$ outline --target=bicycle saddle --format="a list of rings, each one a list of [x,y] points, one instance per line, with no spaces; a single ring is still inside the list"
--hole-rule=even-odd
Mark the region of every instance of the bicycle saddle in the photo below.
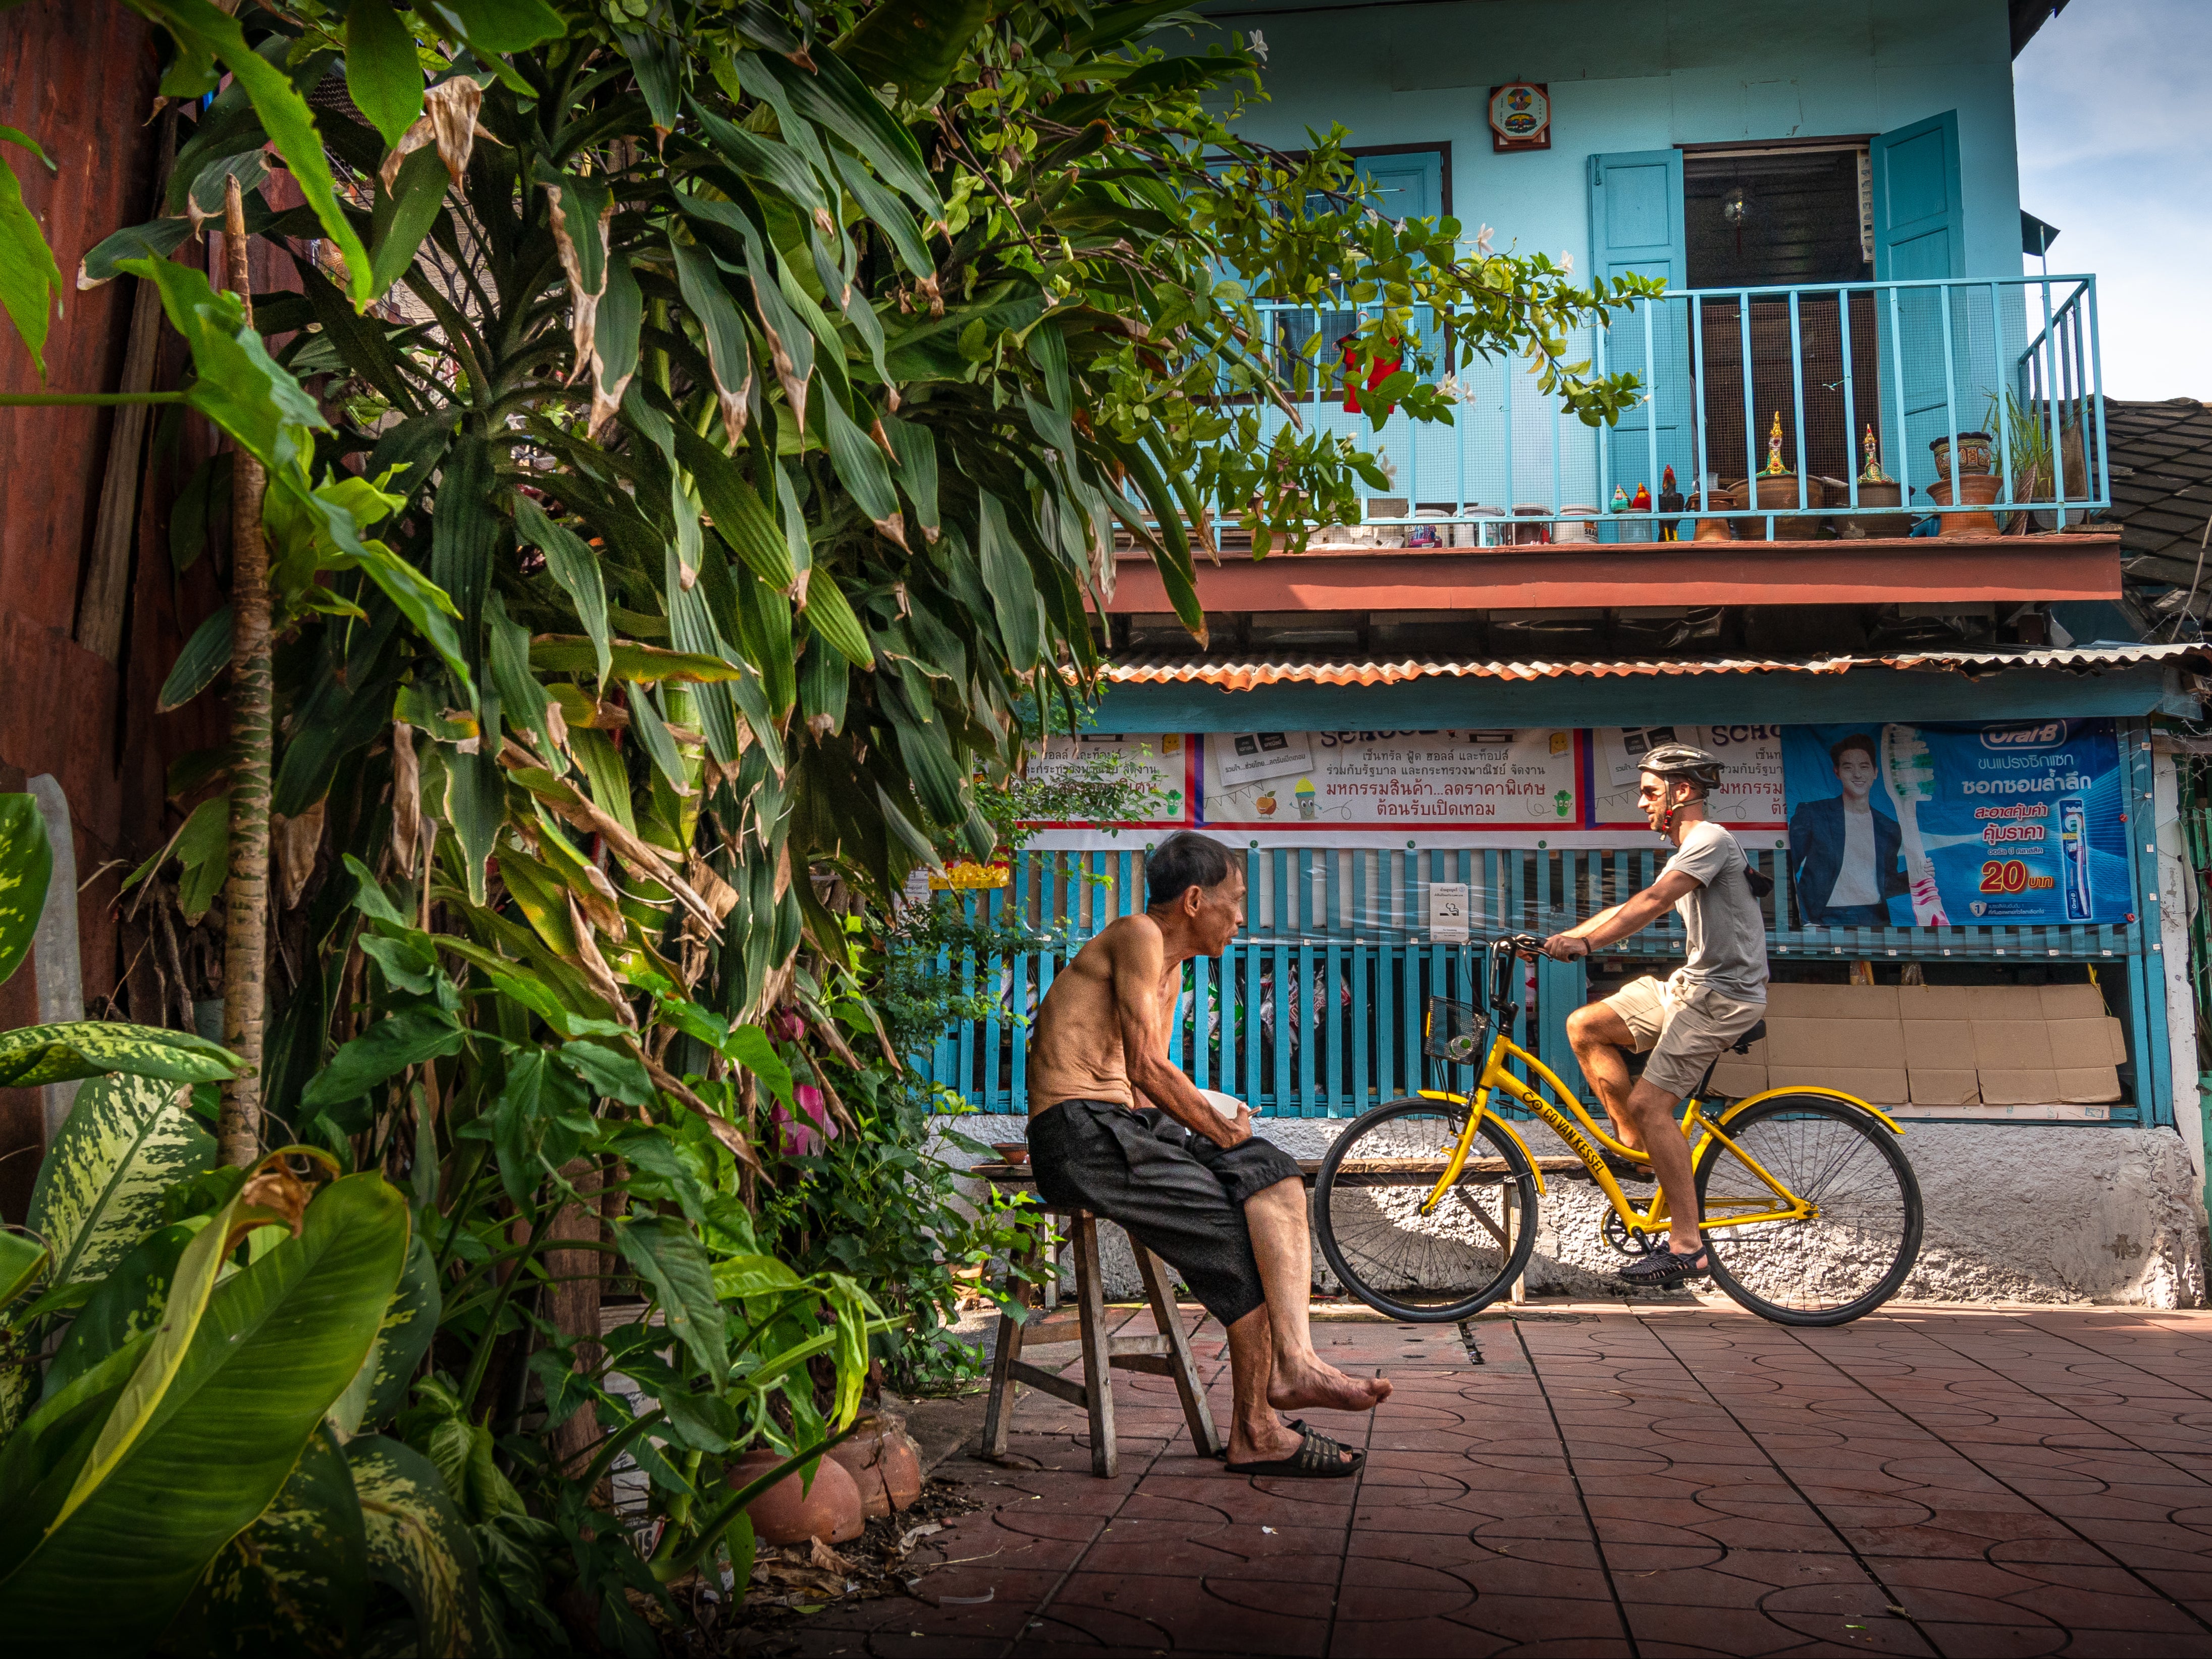
[[[1747,1054],[1753,1044],[1763,1039],[1766,1033],[1766,1022],[1762,1019],[1741,1034],[1731,1047],[1731,1051],[1740,1054]]]

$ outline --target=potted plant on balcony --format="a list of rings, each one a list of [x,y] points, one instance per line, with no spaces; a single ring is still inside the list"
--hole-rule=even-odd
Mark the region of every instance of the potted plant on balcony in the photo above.
[[[1988,432],[1969,431],[1959,433],[1959,471],[1966,476],[1992,473],[1994,461],[1994,441]],[[1947,434],[1930,441],[1929,447],[1934,454],[1938,479],[1946,481],[1952,477],[1951,437]]]
[[[1989,395],[1985,421],[2006,432],[2013,501],[2033,502],[2055,494],[2057,472],[2051,435],[2044,422],[2021,406],[2008,387]],[[2005,534],[2022,534],[2056,528],[2055,511],[2014,512],[2005,520]]]
[[[1778,410],[1774,413],[1767,442],[1768,459],[1763,471],[1735,488],[1732,504],[1739,510],[1752,509],[1790,516],[1777,518],[1773,536],[1783,540],[1817,539],[1822,520],[1814,514],[1801,514],[1801,484],[1798,474],[1784,462],[1782,453],[1784,435]],[[1765,523],[1753,520],[1737,522],[1737,538],[1747,540],[1769,540]],[[1802,507],[1815,509],[1823,503],[1820,488],[1808,481],[1803,488]]]
[[[1906,535],[1910,528],[1911,516],[1899,511],[1866,516],[1866,508],[1901,508],[1903,502],[1903,485],[1886,473],[1881,464],[1879,441],[1870,422],[1865,428],[1862,447],[1864,463],[1856,480],[1858,505],[1861,515],[1844,518],[1840,533],[1848,539]],[[1849,502],[1848,494],[1831,502],[1839,506]]]

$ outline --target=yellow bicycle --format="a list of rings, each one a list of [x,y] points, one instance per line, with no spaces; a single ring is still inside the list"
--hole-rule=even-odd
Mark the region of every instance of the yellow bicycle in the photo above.
[[[1480,1069],[1472,1095],[1429,1088],[1364,1112],[1328,1148],[1316,1183],[1316,1231],[1329,1269],[1363,1302],[1395,1319],[1435,1322],[1461,1321],[1505,1295],[1524,1271],[1534,1242],[1543,1176],[1519,1133],[1492,1103],[1510,1099],[1547,1125],[1581,1162],[1610,1206],[1602,1233],[1626,1256],[1662,1248],[1668,1212],[1657,1187],[1640,1210],[1624,1193],[1615,1170],[1634,1173],[1650,1159],[1612,1136],[1552,1071],[1506,1036],[1519,1009],[1510,993],[1515,957],[1538,946],[1532,936],[1511,935],[1489,945],[1484,975],[1488,1015],[1468,1002],[1428,998],[1424,1059]],[[1743,1307],[1777,1322],[1801,1326],[1839,1325],[1879,1308],[1903,1283],[1918,1255],[1923,1224],[1922,1197],[1911,1167],[1895,1141],[1904,1129],[1880,1109],[1838,1091],[1792,1085],[1707,1109],[1711,1071],[1681,1110],[1715,1282]],[[1559,1103],[1505,1068],[1518,1060]],[[1764,1030],[1747,1032],[1739,1052]]]

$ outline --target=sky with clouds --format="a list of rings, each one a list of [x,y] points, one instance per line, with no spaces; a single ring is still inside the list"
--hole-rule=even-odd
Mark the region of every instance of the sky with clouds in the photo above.
[[[2205,198],[2212,175],[2212,123],[2206,120],[2205,79],[2212,66],[2212,0],[2075,0],[2046,24],[2014,63],[2021,205],[2063,233],[2049,254],[2051,272],[2092,272],[2097,276],[2106,392],[2122,398],[2212,398],[2212,216]]]

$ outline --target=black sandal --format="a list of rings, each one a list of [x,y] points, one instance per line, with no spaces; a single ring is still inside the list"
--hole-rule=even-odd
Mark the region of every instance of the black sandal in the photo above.
[[[1711,1277],[1709,1250],[1703,1242],[1694,1251],[1679,1254],[1668,1250],[1655,1251],[1632,1262],[1619,1271],[1620,1279],[1636,1288],[1674,1288],[1691,1279]]]
[[[1293,1420],[1286,1425],[1303,1435],[1299,1449],[1288,1458],[1224,1466],[1230,1473],[1249,1475],[1314,1479],[1345,1478],[1356,1474],[1364,1467],[1364,1453],[1346,1447],[1328,1437],[1307,1428],[1303,1420]]]
[[[1631,1181],[1647,1183],[1656,1181],[1656,1174],[1648,1164],[1636,1162],[1610,1152],[1601,1150],[1601,1158],[1607,1169],[1618,1181]]]

